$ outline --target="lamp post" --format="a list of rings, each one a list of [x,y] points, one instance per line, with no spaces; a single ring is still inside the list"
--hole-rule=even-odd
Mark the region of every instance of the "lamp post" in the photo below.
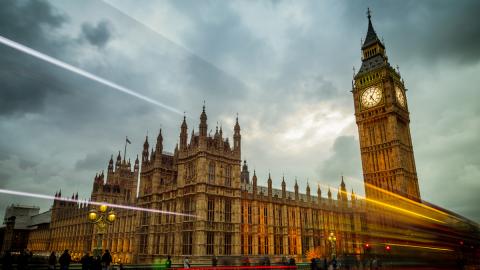
[[[336,239],[337,241],[336,237],[333,232],[330,232],[329,237],[328,235],[328,240],[330,244],[331,250],[331,255],[332,259],[336,257]]]
[[[94,256],[101,256],[102,252],[102,240],[103,236],[107,231],[107,226],[111,224],[115,221],[116,217],[114,210],[107,211],[109,210],[107,205],[100,205],[98,209],[91,209],[88,214],[88,218],[91,223],[96,225],[97,231],[97,247],[94,251]]]

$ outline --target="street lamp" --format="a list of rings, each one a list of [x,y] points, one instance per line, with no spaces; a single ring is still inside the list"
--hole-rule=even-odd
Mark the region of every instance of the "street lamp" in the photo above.
[[[337,241],[336,237],[333,232],[331,232],[328,237],[328,240],[330,244],[331,250],[331,257],[334,258],[336,257],[336,239]]]
[[[102,240],[103,236],[107,231],[107,226],[111,224],[115,221],[116,217],[115,212],[112,210],[108,211],[108,205],[100,205],[98,209],[91,209],[88,214],[88,218],[91,223],[96,225],[97,229],[97,247],[95,251],[94,250],[95,255],[101,256],[102,250]]]

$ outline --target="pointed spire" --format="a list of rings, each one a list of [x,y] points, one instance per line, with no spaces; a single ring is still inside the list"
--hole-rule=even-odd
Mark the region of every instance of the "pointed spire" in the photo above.
[[[160,128],[158,137],[157,138],[157,144],[160,140],[163,144],[163,141],[162,128]]]
[[[332,194],[329,186],[328,190],[328,194],[327,192],[328,198],[328,199],[332,199]]]
[[[240,131],[240,126],[238,120],[238,114],[237,112],[236,121],[234,128],[235,133],[239,133]]]
[[[200,137],[206,137],[207,135],[207,116],[205,110],[205,100],[204,103],[201,115],[200,116],[199,133]]]
[[[184,114],[183,119],[181,127],[182,129],[186,129],[187,127],[186,118],[185,111]]]
[[[367,10],[368,26],[367,34],[364,42],[362,46],[362,48],[364,48],[372,44],[377,41],[380,42],[380,41],[375,31],[371,21],[371,12],[369,8]]]
[[[268,185],[268,196],[271,197],[273,192],[272,189],[272,181],[271,176],[269,171],[268,177],[268,181],[267,179]]]
[[[147,152],[149,147],[148,139],[148,135],[146,135],[145,141],[143,147],[144,145],[144,149],[147,149]]]

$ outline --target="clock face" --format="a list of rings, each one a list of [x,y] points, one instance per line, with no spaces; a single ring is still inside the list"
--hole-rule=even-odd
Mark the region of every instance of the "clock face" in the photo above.
[[[395,90],[396,98],[399,104],[403,107],[405,107],[405,97],[402,90],[399,88],[401,87],[395,86]]]
[[[370,108],[380,103],[380,102],[382,98],[382,92],[379,87],[375,86],[373,86],[368,88],[362,93],[361,100],[362,105],[366,108]]]

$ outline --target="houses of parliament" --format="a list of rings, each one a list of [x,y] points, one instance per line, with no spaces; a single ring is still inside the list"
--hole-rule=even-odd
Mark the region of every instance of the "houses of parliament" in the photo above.
[[[187,256],[194,262],[210,261],[212,256],[247,257],[276,257],[293,256],[300,260],[312,252],[321,257],[329,257],[333,248],[338,256],[365,254],[365,241],[371,237],[368,213],[368,200],[386,203],[396,194],[416,203],[421,202],[409,125],[409,113],[404,83],[398,71],[389,64],[384,45],[378,38],[368,13],[368,31],[362,47],[362,64],[352,81],[353,102],[358,130],[366,198],[356,196],[353,190],[348,190],[343,176],[338,180],[339,188],[333,190],[307,185],[304,192],[293,179],[266,179],[267,186],[259,186],[256,172],[249,169],[246,161],[242,160],[242,133],[238,117],[233,128],[233,140],[224,137],[222,128],[217,127],[214,135],[207,134],[208,124],[205,105],[200,115],[198,128],[188,127],[185,116],[179,127],[179,143],[171,154],[164,150],[162,130],[154,140],[146,137],[141,155],[132,163],[120,154],[109,159],[107,171],[97,174],[93,180],[91,201],[102,202],[160,210],[167,213],[158,213],[125,209],[114,209],[117,217],[100,240],[95,226],[88,221],[87,216],[92,206],[87,203],[71,202],[59,199],[64,195],[58,192],[52,205],[50,222],[31,231],[27,247],[34,252],[70,250],[73,256],[79,257],[85,252],[93,252],[99,239],[104,249],[110,250],[115,262],[132,263],[149,263],[170,254],[176,262]],[[281,183],[281,189],[272,188],[273,182]],[[335,235],[335,243],[328,238]],[[74,201],[79,195],[71,195]]]

